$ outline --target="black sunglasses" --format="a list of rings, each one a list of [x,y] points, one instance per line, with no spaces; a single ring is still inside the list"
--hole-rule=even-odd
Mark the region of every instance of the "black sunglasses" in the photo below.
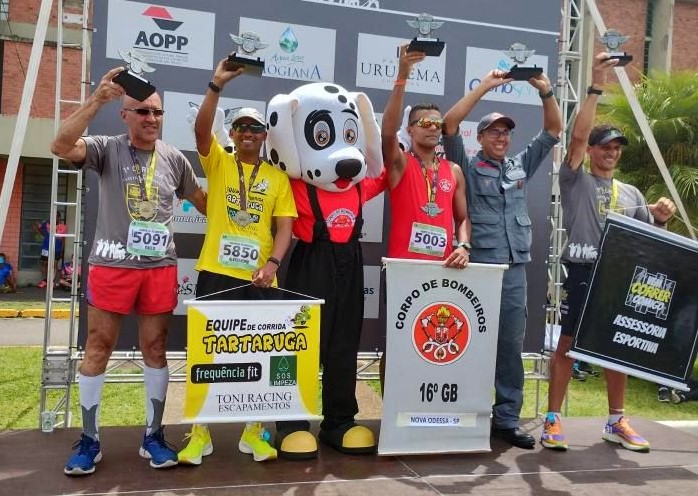
[[[244,133],[249,129],[252,133],[257,134],[263,133],[266,129],[266,125],[256,123],[254,124],[244,124],[246,123],[237,124],[237,123],[232,125],[232,129],[237,132]]]
[[[164,109],[139,108],[135,108],[131,109],[126,108],[122,110],[138,113],[138,115],[145,116],[152,115],[156,117],[160,117],[164,115]]]

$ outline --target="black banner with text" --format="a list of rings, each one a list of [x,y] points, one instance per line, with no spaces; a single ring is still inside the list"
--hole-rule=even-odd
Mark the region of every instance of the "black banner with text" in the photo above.
[[[621,215],[610,214],[607,221],[597,261],[593,271],[589,292],[579,321],[570,355],[577,358],[638,377],[673,387],[686,388],[686,382],[690,378],[697,350],[698,330],[698,242],[656,228]]]

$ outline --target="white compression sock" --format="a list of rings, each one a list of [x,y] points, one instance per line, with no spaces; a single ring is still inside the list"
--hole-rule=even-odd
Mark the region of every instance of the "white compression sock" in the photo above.
[[[98,426],[99,424],[99,409],[105,378],[105,374],[101,374],[97,376],[87,376],[80,374],[78,380],[80,401],[82,412],[83,433],[95,440],[99,440]]]
[[[169,378],[169,371],[168,367],[157,369],[145,366],[144,373],[146,396],[146,435],[149,435],[158,430],[161,426]]]

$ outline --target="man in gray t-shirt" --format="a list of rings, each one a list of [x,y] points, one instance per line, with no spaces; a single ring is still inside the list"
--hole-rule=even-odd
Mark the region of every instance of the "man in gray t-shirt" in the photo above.
[[[576,326],[587,290],[593,264],[596,259],[607,212],[614,211],[662,227],[675,212],[675,205],[668,198],[661,198],[654,204],[648,205],[638,189],[613,178],[614,171],[622,152],[622,147],[629,142],[618,128],[607,125],[600,125],[592,128],[599,96],[606,81],[607,72],[618,62],[610,59],[607,53],[601,52],[595,58],[592,70],[592,84],[576,118],[572,132],[572,138],[560,171],[559,180],[565,227],[568,237],[568,244],[562,257],[568,269],[568,275],[564,284],[561,305],[561,334],[551,364],[548,409],[540,442],[544,447],[557,450],[566,450],[567,446],[560,419],[562,402],[572,374],[573,359],[567,356],[572,343],[572,334]],[[602,436],[604,440],[620,444],[627,449],[635,451],[649,451],[650,444],[633,430],[624,414],[624,398],[627,375],[605,369],[609,403],[609,417]],[[584,170],[583,163],[587,152],[590,158],[589,172]]]
[[[177,302],[177,266],[171,225],[174,195],[189,200],[205,215],[207,198],[197,181],[191,166],[182,153],[158,139],[163,119],[162,101],[156,92],[141,102],[126,95],[123,87],[112,80],[122,70],[121,66],[106,73],[93,94],[61,125],[52,144],[52,153],[81,167],[92,168],[99,176],[99,205],[95,239],[90,255],[86,296],[88,301],[88,336],[79,378],[83,433],[64,469],[66,475],[84,475],[93,473],[101,457],[98,427],[98,414],[107,363],[116,344],[123,317],[134,310],[138,315],[139,341],[145,364],[146,410],[147,429],[139,452],[155,469],[177,465],[177,455],[165,442],[161,423],[169,377],[165,352],[169,320]],[[127,134],[118,136],[82,136],[90,122],[102,106],[121,97],[120,115],[127,128]]]

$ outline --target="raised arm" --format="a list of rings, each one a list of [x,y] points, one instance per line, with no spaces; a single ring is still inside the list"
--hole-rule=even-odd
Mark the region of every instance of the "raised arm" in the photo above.
[[[538,90],[539,94],[542,99],[543,105],[543,127],[547,133],[554,137],[559,138],[563,128],[561,112],[557,101],[554,95],[554,91],[551,83],[548,77],[544,72],[536,77],[529,80],[529,84]]]
[[[401,123],[404,100],[405,86],[413,65],[425,59],[426,55],[422,52],[407,52],[407,44],[400,47],[399,67],[397,79],[383,114],[381,134],[383,157],[388,174],[388,184],[391,189],[397,186],[404,172],[406,164],[406,159],[399,146],[398,133]]]
[[[444,124],[443,131],[444,135],[449,136],[455,135],[461,122],[471,112],[474,107],[487,92],[494,88],[514,80],[510,78],[505,78],[506,72],[499,70],[493,70],[483,77],[480,84],[465,95],[452,106],[444,116]]]
[[[575,120],[572,130],[570,142],[567,149],[567,154],[565,160],[569,165],[572,170],[577,170],[583,163],[586,152],[589,136],[594,123],[598,101],[600,95],[593,93],[589,93],[586,97],[580,108]],[[605,86],[609,70],[619,62],[615,59],[608,60],[609,54],[605,52],[600,52],[595,56],[592,68],[592,81],[591,88],[600,92]]]
[[[85,101],[78,110],[68,117],[60,126],[51,144],[51,150],[53,154],[67,161],[78,163],[84,162],[86,155],[86,144],[81,138],[92,119],[103,105],[121,97],[125,92],[122,86],[111,81],[119,72],[123,71],[124,67],[117,67],[106,73],[100,81],[96,89]]]
[[[197,150],[201,156],[208,156],[209,154],[212,141],[212,128],[219,99],[219,94],[227,82],[245,72],[243,66],[234,71],[227,71],[225,68],[226,59],[222,59],[218,64],[215,70],[213,77],[197,115],[194,128]]]

